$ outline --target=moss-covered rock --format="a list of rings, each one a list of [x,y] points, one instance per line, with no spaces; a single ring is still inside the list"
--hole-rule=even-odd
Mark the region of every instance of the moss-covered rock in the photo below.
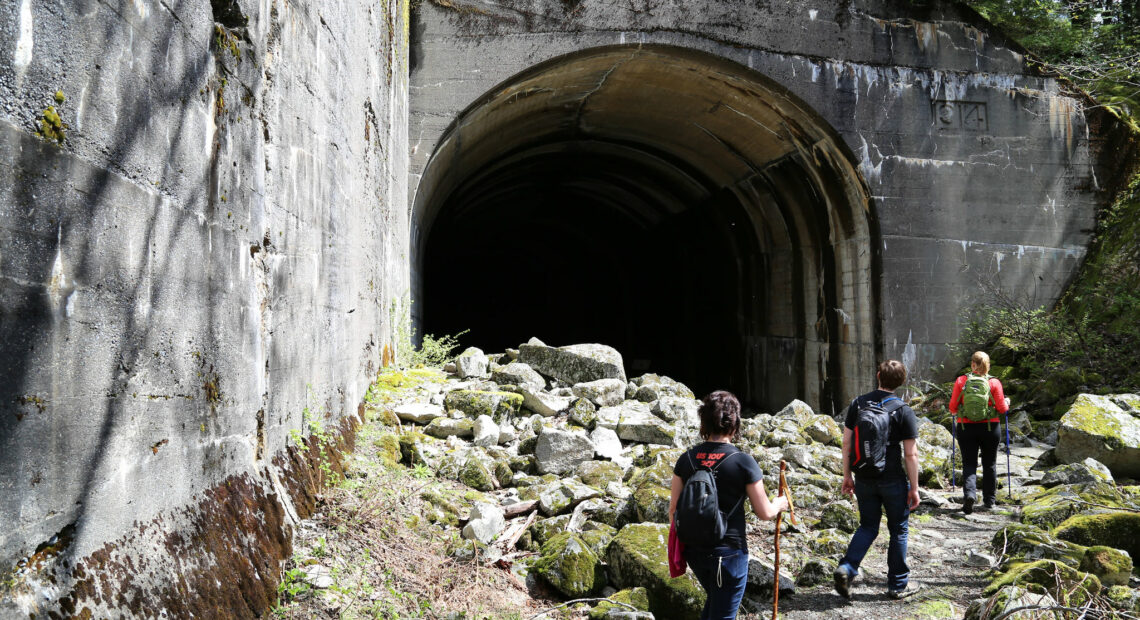
[[[622,611],[631,611],[626,605],[631,606],[638,611],[649,611],[649,600],[647,590],[643,587],[636,587],[618,591],[606,600],[600,602],[590,611],[589,620],[605,620],[611,610]],[[621,605],[614,604],[615,602],[625,604]]]
[[[1003,586],[986,599],[980,599],[969,606],[963,620],[989,620],[1000,616],[1006,612],[1018,608],[1030,606],[1038,606],[1047,608],[1056,604],[1055,600],[1048,594],[1035,587],[1036,592],[1031,592],[1025,588],[1017,586]],[[1020,612],[1016,612],[1009,616],[1007,620],[1039,620],[1043,618],[1055,618],[1055,616],[1041,616],[1030,610]]]
[[[824,506],[817,526],[820,530],[833,528],[848,533],[852,533],[859,527],[859,518],[858,511],[847,501],[838,501]]]
[[[811,587],[823,583],[829,582],[838,565],[835,560],[825,557],[817,558],[810,558],[797,573],[795,581],[796,585],[802,587]]]
[[[1102,585],[1097,577],[1073,568],[1059,562],[1048,560],[1040,560],[1032,562],[1012,564],[1009,569],[994,579],[983,593],[991,595],[1006,586],[1019,586],[1026,587],[1032,584],[1040,587],[1056,598],[1060,595],[1074,602],[1084,602],[1088,598],[1080,594],[1081,590],[1095,596],[1101,591]]]
[[[460,482],[471,488],[487,492],[492,491],[496,488],[495,476],[486,463],[477,458],[468,458],[464,464],[460,469],[457,477]]]
[[[1080,394],[1061,420],[1061,424],[1058,430],[1058,442],[1055,449],[1058,459],[1065,463],[1080,462],[1087,458],[1092,458],[1106,465],[1115,476],[1140,478],[1140,420],[1122,409],[1107,396]]]
[[[1087,548],[1079,566],[1079,570],[1095,575],[1099,578],[1104,585],[1127,585],[1133,568],[1133,562],[1128,553],[1108,546],[1093,546]]]
[[[811,417],[809,423],[803,428],[802,432],[813,441],[827,445],[840,446],[842,442],[842,429],[834,419],[829,416],[817,414]]]
[[[608,461],[599,461],[593,460],[580,463],[577,469],[577,475],[584,483],[593,487],[604,490],[611,483],[622,481],[624,473],[621,467],[615,463]]]
[[[486,415],[490,417],[498,424],[511,419],[517,415],[525,399],[521,394],[499,391],[461,390],[455,390],[446,395],[444,405],[447,410],[459,410],[467,417],[473,420],[482,415]]]
[[[540,519],[531,525],[528,531],[531,535],[533,541],[540,546],[550,540],[556,535],[566,531],[571,515],[562,515],[555,517]]]
[[[399,436],[393,433],[385,432],[378,435],[373,441],[373,445],[377,452],[377,456],[382,465],[386,467],[391,467],[400,463],[402,459],[402,450]]]
[[[588,398],[578,398],[570,405],[569,416],[569,420],[587,429],[592,430],[596,427],[597,421],[597,407]]]
[[[1115,486],[1103,483],[1091,483],[1079,485],[1063,485],[1041,491],[1025,497],[1025,504],[1022,510],[1022,522],[1045,528],[1052,528],[1068,518],[1085,510],[1088,503],[1116,506],[1120,506],[1123,498]]]
[[[571,598],[577,598],[589,596],[598,591],[605,585],[605,574],[598,557],[586,542],[573,532],[564,532],[555,536],[542,545],[539,559],[532,567],[532,571],[564,595]]]
[[[440,439],[444,439],[454,436],[462,438],[471,438],[474,434],[474,421],[470,419],[454,419],[442,417],[432,420],[424,429],[424,434]]]
[[[824,556],[835,556],[843,554],[846,550],[850,537],[849,535],[837,529],[830,529],[818,530],[809,531],[807,541],[807,546],[815,555]]]
[[[411,466],[420,465],[429,465],[430,459],[425,448],[433,439],[418,431],[415,430],[406,431],[400,435],[398,441],[401,454],[401,462]]]
[[[1106,596],[1113,608],[1124,611],[1140,611],[1140,591],[1126,586],[1114,585],[1107,590]]]
[[[1080,515],[1071,517],[1060,524],[1052,533],[1058,538],[1090,547],[1109,546],[1126,551],[1135,558],[1140,552],[1140,538],[1137,534],[1140,530],[1140,513],[1119,511],[1100,514]]]
[[[687,620],[699,616],[705,601],[705,593],[690,572],[675,579],[669,577],[666,548],[668,526],[661,524],[630,524],[621,529],[608,547],[606,556],[615,586],[620,588],[645,587],[648,594],[650,611],[660,620]]]
[[[1085,554],[1085,547],[1071,542],[1060,540],[1049,533],[1035,526],[1016,524],[1005,527],[994,535],[991,546],[996,549],[1004,549],[1007,559],[1005,568],[1016,562],[1027,562],[1045,559],[1062,562],[1073,568],[1078,568]]]
[[[668,510],[670,499],[670,489],[651,485],[643,485],[634,492],[633,497],[636,508],[638,520],[642,522],[661,523],[668,523]]]
[[[587,522],[580,535],[581,537],[599,557],[604,557],[606,549],[610,542],[617,532],[616,528],[607,524],[602,523],[591,520]]]

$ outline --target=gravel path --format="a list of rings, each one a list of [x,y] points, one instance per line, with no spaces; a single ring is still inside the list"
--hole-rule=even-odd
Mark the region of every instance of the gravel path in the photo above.
[[[798,587],[794,595],[780,597],[780,617],[791,620],[855,618],[876,619],[901,618],[962,618],[971,601],[979,597],[988,582],[985,578],[986,567],[967,563],[967,554],[972,551],[991,555],[990,542],[997,531],[1014,520],[1013,511],[999,505],[995,510],[964,515],[957,503],[951,503],[943,508],[922,507],[910,517],[908,560],[912,579],[924,584],[922,591],[903,601],[890,600],[886,594],[886,564],[887,530],[885,521],[881,526],[879,535],[865,559],[859,577],[853,582],[850,602],[835,593],[830,581],[810,588]],[[770,537],[753,543],[753,554],[761,549],[771,559],[772,542]],[[771,618],[770,604],[760,613],[750,613],[743,618]],[[960,491],[936,491],[942,498],[953,501],[960,495]],[[795,554],[781,540],[781,552]],[[772,533],[769,525],[765,532]]]

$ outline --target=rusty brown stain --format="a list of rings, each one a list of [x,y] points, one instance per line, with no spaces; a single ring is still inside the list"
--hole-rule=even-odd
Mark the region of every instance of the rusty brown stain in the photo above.
[[[247,473],[227,477],[222,483],[202,493],[197,504],[175,512],[191,524],[167,532],[169,518],[158,516],[75,563],[72,571],[55,582],[74,584],[47,617],[70,620],[95,617],[91,609],[112,608],[131,617],[148,618],[158,617],[257,618],[268,612],[275,603],[283,564],[292,554],[292,531],[287,524],[282,501],[260,481]],[[316,435],[306,438],[304,450],[294,445],[276,455],[272,463],[284,473],[283,482],[300,518],[311,516],[319,493],[328,482],[325,471],[343,477],[346,453],[354,450],[358,419],[351,417],[341,420],[322,447]],[[162,556],[135,554],[133,543],[150,535],[162,540]],[[138,574],[169,576],[162,584],[146,583]],[[58,554],[63,547],[44,547],[44,560]],[[165,571],[152,568],[156,563],[170,566]],[[269,472],[263,469],[261,479],[269,479]]]

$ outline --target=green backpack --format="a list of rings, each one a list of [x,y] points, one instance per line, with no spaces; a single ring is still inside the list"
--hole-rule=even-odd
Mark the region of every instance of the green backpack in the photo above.
[[[991,388],[989,375],[977,375],[973,373],[969,373],[962,391],[960,415],[973,422],[985,421],[993,418],[993,409],[989,406]]]

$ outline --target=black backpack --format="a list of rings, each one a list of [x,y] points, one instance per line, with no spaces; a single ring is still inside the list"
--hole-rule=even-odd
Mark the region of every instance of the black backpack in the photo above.
[[[674,518],[676,523],[677,537],[687,546],[705,548],[716,547],[725,536],[728,519],[743,503],[743,496],[731,510],[725,513],[720,510],[714,470],[740,451],[726,454],[713,468],[696,466],[690,452],[685,453],[695,470],[685,483],[680,494]]]
[[[880,401],[867,401],[856,413],[856,425],[853,431],[853,442],[851,454],[851,470],[859,475],[872,478],[880,476],[885,470],[890,428],[893,413],[903,406],[903,401],[894,395]],[[887,406],[886,404],[890,400],[898,401]]]

